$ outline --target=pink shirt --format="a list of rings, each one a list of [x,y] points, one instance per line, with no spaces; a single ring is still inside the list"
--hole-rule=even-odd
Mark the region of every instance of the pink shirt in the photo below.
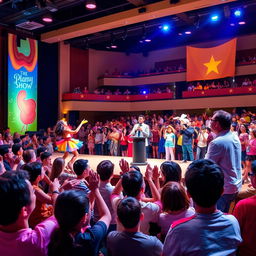
[[[57,225],[57,220],[53,217],[51,217],[36,226],[34,230],[30,228],[20,230],[14,233],[8,233],[0,231],[0,255],[7,256],[47,256],[47,247],[49,243],[51,234],[54,229],[55,229]]]
[[[247,155],[256,155],[256,139],[250,139],[249,142],[248,150]]]

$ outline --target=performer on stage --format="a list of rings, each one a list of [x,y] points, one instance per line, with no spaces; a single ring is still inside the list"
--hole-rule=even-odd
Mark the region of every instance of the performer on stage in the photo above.
[[[59,151],[64,152],[63,159],[65,160],[68,156],[69,152],[70,152],[74,155],[68,163],[68,166],[71,171],[73,167],[73,164],[77,158],[78,156],[78,152],[77,150],[83,146],[83,142],[80,141],[76,139],[72,138],[72,135],[78,133],[78,132],[82,126],[84,124],[88,122],[87,120],[83,120],[77,128],[76,130],[71,130],[68,125],[66,121],[62,120],[59,120],[56,125],[55,132],[57,135],[62,136],[62,140],[56,142],[57,147]]]
[[[148,125],[144,123],[145,119],[143,115],[140,115],[138,118],[138,124],[135,124],[130,134],[131,135],[137,137],[142,137],[146,138],[145,141],[145,146],[148,148],[149,142],[148,144],[148,139],[150,135],[150,130]],[[147,151],[147,156],[148,154],[148,150]]]

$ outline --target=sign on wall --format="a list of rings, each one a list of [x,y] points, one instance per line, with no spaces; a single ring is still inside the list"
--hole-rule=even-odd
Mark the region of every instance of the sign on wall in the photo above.
[[[30,38],[24,39],[10,33],[8,36],[8,126],[11,130],[13,132],[25,133],[27,131],[37,131],[37,78],[38,46],[37,41]]]

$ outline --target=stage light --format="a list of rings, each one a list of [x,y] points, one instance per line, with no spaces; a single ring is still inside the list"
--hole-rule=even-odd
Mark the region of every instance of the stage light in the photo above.
[[[234,11],[234,16],[237,17],[241,17],[242,15],[242,11],[239,9],[238,9]]]
[[[111,44],[111,48],[114,49],[118,48],[117,47],[117,45],[115,44]]]
[[[230,23],[230,26],[235,26],[235,24],[234,23]]]
[[[147,38],[143,41],[147,42],[151,42],[151,39]]]
[[[179,36],[183,36],[182,35],[181,31],[180,33],[178,33]]]
[[[86,4],[85,5],[87,9],[95,9],[97,7],[96,4],[95,0],[86,0]]]
[[[189,35],[193,32],[189,31],[186,31],[185,34],[187,35]]]
[[[144,91],[142,92],[144,95],[148,93],[147,92],[146,90],[142,90]]]
[[[48,23],[49,23],[53,22],[53,18],[49,15],[45,16],[41,19],[45,22]]]
[[[163,32],[169,32],[170,30],[170,25],[169,24],[165,24],[161,26],[160,27]]]
[[[241,21],[237,23],[240,25],[245,25],[247,23],[245,21]]]
[[[215,14],[211,16],[211,21],[215,22],[219,20],[219,16]]]

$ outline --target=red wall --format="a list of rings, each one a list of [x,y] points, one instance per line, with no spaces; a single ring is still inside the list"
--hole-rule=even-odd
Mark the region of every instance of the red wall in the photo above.
[[[88,86],[89,74],[89,54],[88,50],[83,50],[71,47],[70,48],[70,91],[72,92],[74,88],[81,86],[80,87],[82,91],[83,87]]]

